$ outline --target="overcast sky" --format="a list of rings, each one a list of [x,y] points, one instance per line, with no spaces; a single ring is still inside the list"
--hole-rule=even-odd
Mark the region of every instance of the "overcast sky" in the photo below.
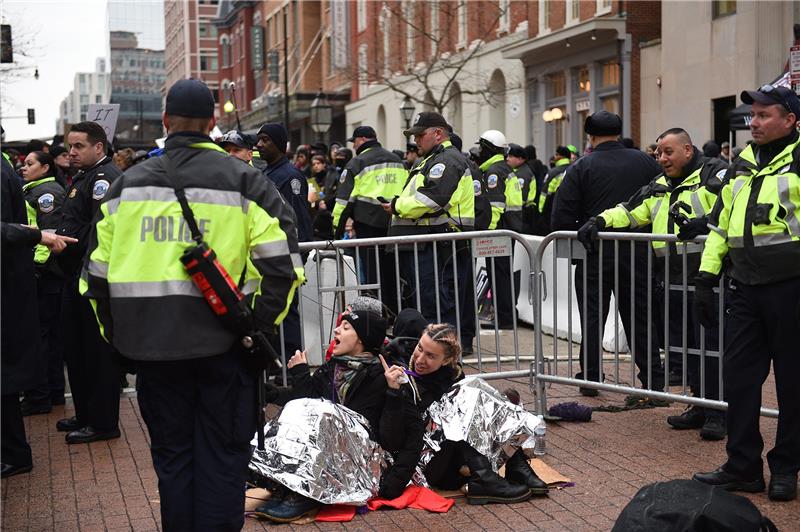
[[[29,139],[35,137],[51,137],[55,132],[55,124],[58,117],[60,103],[72,89],[75,73],[94,71],[97,57],[107,57],[108,39],[107,0],[1,0],[2,22],[11,24],[15,43],[27,37],[35,43],[29,53],[31,59],[24,59],[15,52],[15,62],[32,67],[22,71],[23,77],[12,81],[5,75],[1,87],[3,106],[0,110],[7,140]],[[27,125],[26,108],[36,109],[36,125]],[[35,66],[39,69],[39,79],[35,80],[33,76]],[[136,0],[140,2],[151,2],[154,0]],[[26,116],[19,119],[12,116]]]

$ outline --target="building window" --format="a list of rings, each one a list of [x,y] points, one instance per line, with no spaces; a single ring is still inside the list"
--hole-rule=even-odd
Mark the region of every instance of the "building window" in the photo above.
[[[539,0],[539,33],[541,34],[549,32],[550,26],[550,12],[551,4],[550,0]]]
[[[618,63],[614,62],[607,62],[602,65],[602,73],[600,86],[603,88],[619,86],[620,78],[620,68]]]
[[[357,31],[359,32],[363,31],[366,27],[367,21],[367,0],[357,0]]]
[[[228,37],[224,35],[221,39],[220,46],[222,54],[222,64],[224,68],[231,67],[231,45]]]
[[[368,76],[367,49],[367,45],[362,43],[359,47],[358,56],[359,96],[362,97],[366,94]]]
[[[102,95],[98,94],[96,95],[95,96],[95,103],[98,103],[96,104],[102,103]]]
[[[607,97],[601,99],[601,108],[611,113],[620,115],[619,106],[619,96],[615,95]]]
[[[577,78],[576,76],[577,85],[576,89],[578,93],[589,93],[591,89],[590,80],[590,75],[588,67],[582,66],[578,71]]]
[[[510,0],[499,0],[498,3],[498,33],[502,33],[510,31],[510,23],[511,17]]]
[[[387,6],[384,4],[381,13],[379,23],[382,33],[383,41],[382,45],[383,75],[384,78],[389,78],[391,74],[391,58],[392,56],[390,48],[391,44],[390,40],[391,28],[391,14]]]
[[[546,77],[546,99],[563,98],[566,94],[566,77],[564,71],[560,71],[551,74]]]
[[[566,23],[568,25],[572,25],[578,23],[580,19],[580,4],[579,0],[568,0],[566,18],[567,18]]]
[[[206,54],[200,56],[200,71],[209,71],[216,72],[218,69],[218,59],[216,54]]]
[[[612,0],[596,0],[596,14],[600,15],[608,13],[611,11],[612,4]]]
[[[468,20],[468,4],[465,0],[461,0],[457,7],[458,33],[458,41],[457,46],[460,48],[466,47],[468,35],[467,34],[468,30],[467,26]]]
[[[736,13],[736,0],[712,0],[712,19],[715,19]]]

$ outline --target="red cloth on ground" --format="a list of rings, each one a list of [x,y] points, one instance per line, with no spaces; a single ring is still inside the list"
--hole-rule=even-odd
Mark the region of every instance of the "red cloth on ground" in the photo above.
[[[367,506],[371,511],[386,506],[397,509],[411,508],[440,513],[445,513],[455,504],[454,500],[445,498],[431,490],[424,487],[412,485],[407,487],[401,496],[395,499],[390,500],[378,498],[368,501]]]
[[[356,512],[356,507],[347,505],[324,505],[318,512],[315,520],[322,522],[348,522],[352,520]]]

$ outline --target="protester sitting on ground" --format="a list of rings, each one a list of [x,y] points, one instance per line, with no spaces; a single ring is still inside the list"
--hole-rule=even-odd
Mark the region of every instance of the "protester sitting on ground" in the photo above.
[[[322,398],[344,406],[365,417],[369,424],[371,439],[379,441],[378,432],[386,394],[387,382],[380,376],[385,372],[377,355],[383,346],[387,326],[386,321],[380,314],[367,310],[351,310],[342,315],[342,322],[334,331],[335,345],[332,358],[311,374],[307,360],[306,352],[297,351],[287,364],[292,381],[292,387],[274,390],[268,401],[281,406],[294,399],[307,398]],[[287,489],[283,494],[275,493],[274,497],[281,497],[278,504],[274,499],[266,506],[258,510],[259,514],[278,522],[288,522],[298,519],[318,508],[321,503]]]
[[[394,452],[394,466],[385,472],[381,482],[380,495],[387,499],[399,496],[411,478],[419,460],[426,428],[425,413],[430,405],[441,398],[455,383],[464,377],[459,363],[461,352],[456,329],[448,324],[432,324],[427,326],[409,362],[409,371],[397,365],[389,366],[384,362],[385,376],[388,388],[380,432],[384,449]],[[424,470],[425,477],[432,486],[444,489],[459,489],[465,482],[459,471],[465,463],[469,468],[467,499],[470,504],[503,503],[523,502],[533,494],[542,495],[548,493],[547,485],[535,474],[522,450],[517,450],[506,465],[506,479],[495,473],[489,460],[465,442],[446,441]]]

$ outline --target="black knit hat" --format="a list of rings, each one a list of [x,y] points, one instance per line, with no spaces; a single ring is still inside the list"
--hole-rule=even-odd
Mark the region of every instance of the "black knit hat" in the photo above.
[[[356,332],[364,347],[365,352],[377,353],[383,345],[386,336],[387,322],[381,315],[373,311],[361,310],[353,310],[342,315],[342,320],[349,322]]]
[[[622,132],[622,120],[618,115],[604,110],[601,110],[587,117],[585,121],[584,128],[586,134],[596,136],[609,136],[620,135]]]
[[[285,126],[281,123],[268,123],[261,126],[256,135],[266,135],[273,143],[280,152],[286,152],[288,140],[288,132]]]

